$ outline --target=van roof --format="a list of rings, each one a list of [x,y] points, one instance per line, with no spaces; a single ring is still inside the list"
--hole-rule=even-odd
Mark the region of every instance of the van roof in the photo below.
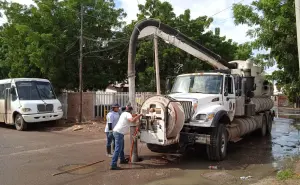
[[[12,78],[8,79],[4,79],[0,80],[0,83],[11,83],[13,80],[14,82],[21,81],[36,81],[49,82],[49,80],[40,78]]]

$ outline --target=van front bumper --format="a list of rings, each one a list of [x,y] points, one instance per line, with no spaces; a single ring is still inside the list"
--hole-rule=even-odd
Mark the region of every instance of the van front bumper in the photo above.
[[[22,115],[23,118],[25,122],[31,123],[35,122],[39,122],[52,121],[61,119],[63,115],[63,112],[54,112],[56,113],[52,113],[36,114]]]

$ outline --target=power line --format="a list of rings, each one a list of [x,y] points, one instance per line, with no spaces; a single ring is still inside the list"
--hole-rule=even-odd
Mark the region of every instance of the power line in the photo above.
[[[101,52],[108,51],[116,48],[122,45],[123,43],[120,44],[114,47],[109,48],[102,50],[96,50],[84,53],[84,56],[87,54]]]
[[[233,7],[233,3],[231,6],[229,6],[226,8],[218,12],[217,12],[210,16],[208,17],[213,17],[220,13],[221,13]],[[180,28],[184,26],[191,25],[189,24],[193,24],[196,22],[191,22],[193,23],[188,23],[181,26],[174,27],[176,28]],[[245,0],[242,0],[238,2],[236,3],[240,3],[244,1]]]
[[[71,49],[74,47],[78,40],[77,38],[72,44],[69,45],[71,46],[67,46],[67,50],[63,53],[66,53]]]

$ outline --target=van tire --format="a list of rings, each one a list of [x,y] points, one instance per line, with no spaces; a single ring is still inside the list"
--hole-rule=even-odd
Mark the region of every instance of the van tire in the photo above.
[[[24,120],[21,114],[17,114],[14,119],[14,123],[17,130],[20,131],[25,131],[27,128],[27,124]]]

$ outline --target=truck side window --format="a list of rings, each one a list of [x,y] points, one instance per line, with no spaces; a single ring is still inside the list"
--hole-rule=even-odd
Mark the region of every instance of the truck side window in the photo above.
[[[225,80],[225,90],[227,90],[228,94],[234,94],[233,90],[233,86],[232,79],[231,77],[226,77]]]

